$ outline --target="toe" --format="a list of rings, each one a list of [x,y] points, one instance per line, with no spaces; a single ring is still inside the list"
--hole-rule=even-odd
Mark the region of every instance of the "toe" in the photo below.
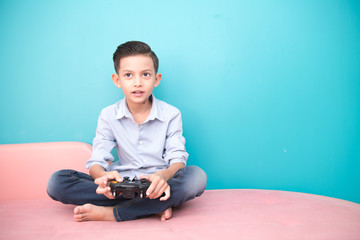
[[[77,207],[75,207],[74,210],[74,214],[80,214],[81,212],[81,208],[83,207],[79,206]]]
[[[80,222],[85,221],[85,217],[84,214],[75,214],[74,216],[74,220]]]

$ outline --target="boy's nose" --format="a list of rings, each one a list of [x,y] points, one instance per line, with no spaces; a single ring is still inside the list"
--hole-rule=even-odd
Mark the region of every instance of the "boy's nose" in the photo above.
[[[133,85],[138,86],[142,86],[142,82],[141,82],[140,78],[136,78],[135,80],[135,84]]]

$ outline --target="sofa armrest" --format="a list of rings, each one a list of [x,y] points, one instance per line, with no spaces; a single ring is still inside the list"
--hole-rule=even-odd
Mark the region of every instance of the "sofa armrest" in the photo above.
[[[52,173],[58,170],[65,169],[72,169],[84,172],[87,172],[85,165],[86,160],[90,158],[92,148],[89,144],[78,142],[50,142],[48,143],[7,144],[0,145],[0,185],[1,189],[0,200],[35,199],[40,199],[47,198],[46,188],[48,180]]]

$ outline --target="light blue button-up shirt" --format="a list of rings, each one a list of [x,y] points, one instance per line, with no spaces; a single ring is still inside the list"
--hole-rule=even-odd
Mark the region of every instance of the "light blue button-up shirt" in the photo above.
[[[85,165],[89,170],[93,165],[98,164],[108,171],[118,170],[121,176],[138,177],[142,174],[148,175],[160,170],[168,168],[172,164],[178,162],[186,164],[188,156],[185,147],[185,139],[183,135],[181,114],[178,109],[152,96],[152,107],[149,115],[146,121],[139,126],[135,121],[126,104],[125,98],[101,111],[96,132],[96,136],[93,141],[93,151],[91,157]],[[110,152],[115,146],[119,157],[119,161],[113,162],[114,158]]]

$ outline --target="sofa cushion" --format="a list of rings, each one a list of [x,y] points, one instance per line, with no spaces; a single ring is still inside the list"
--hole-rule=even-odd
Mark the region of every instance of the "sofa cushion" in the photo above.
[[[71,169],[86,172],[85,165],[86,160],[90,157],[92,149],[90,144],[78,142],[53,142],[49,143],[8,144],[0,145],[0,160],[1,168],[0,181],[2,192],[0,196],[0,200],[33,199],[43,199],[48,198],[46,191],[47,182],[52,173],[61,169]]]
[[[172,219],[161,223],[158,216],[124,222],[88,222],[78,223],[73,220],[73,210],[74,206],[61,204],[48,199],[30,200],[0,201],[0,240],[27,239],[75,239],[79,240],[100,239],[150,239],[158,240],[167,239],[227,239],[270,240],[356,240],[360,240],[360,205],[355,203],[337,199],[315,195],[291,192],[266,190],[207,190],[202,196],[186,203],[174,210]]]

